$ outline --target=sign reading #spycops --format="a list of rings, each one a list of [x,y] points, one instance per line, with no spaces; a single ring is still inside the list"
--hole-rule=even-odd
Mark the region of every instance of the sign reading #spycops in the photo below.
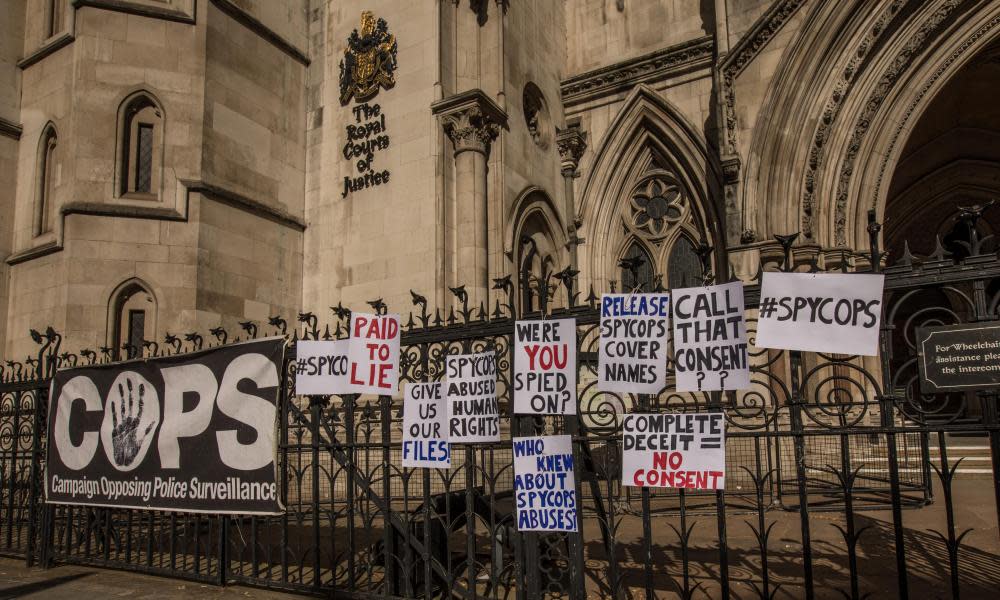
[[[282,510],[276,474],[276,419],[285,340],[273,338],[216,348],[186,355],[62,370],[54,375],[49,396],[47,464],[45,478],[46,501],[52,503],[234,514],[279,514]]]

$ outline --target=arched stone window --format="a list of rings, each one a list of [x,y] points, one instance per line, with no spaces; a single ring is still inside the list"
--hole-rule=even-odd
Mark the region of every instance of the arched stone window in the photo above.
[[[124,101],[120,110],[118,127],[119,135],[117,163],[118,167],[117,188],[120,196],[151,200],[159,199],[163,154],[164,126],[163,111],[160,105],[152,95],[147,92],[136,92]]]
[[[549,197],[541,190],[533,188],[523,193],[516,202],[505,236],[509,254],[515,270],[513,278],[519,309],[522,314],[541,309],[540,293],[546,280],[549,284],[548,299],[550,307],[556,296],[559,282],[553,275],[565,267],[565,237],[560,219]]]
[[[43,128],[37,153],[36,168],[36,187],[32,226],[33,236],[38,236],[51,231],[51,207],[54,188],[58,182],[58,174],[57,153],[58,137],[54,125],[50,123]]]
[[[139,279],[134,278],[121,283],[112,294],[109,302],[108,337],[108,345],[113,348],[114,356],[122,360],[141,355],[143,348],[143,341],[153,339],[156,331],[155,323],[157,303],[154,295],[147,284]]]

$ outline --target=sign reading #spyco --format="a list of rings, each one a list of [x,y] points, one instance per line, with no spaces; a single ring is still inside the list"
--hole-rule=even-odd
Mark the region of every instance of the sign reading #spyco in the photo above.
[[[282,511],[275,470],[277,408],[285,340],[273,338],[221,347],[187,355],[61,370],[53,378],[49,398],[48,441],[45,490],[48,503],[237,514],[276,514]]]

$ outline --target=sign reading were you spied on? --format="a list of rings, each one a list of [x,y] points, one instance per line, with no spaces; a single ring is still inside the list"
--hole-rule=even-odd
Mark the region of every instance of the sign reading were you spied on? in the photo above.
[[[549,320],[515,321],[514,373],[514,414],[577,414],[576,333],[576,319]]]
[[[279,514],[282,510],[275,467],[278,398],[284,351],[284,339],[274,338],[220,347],[187,355],[61,370],[53,377],[49,398],[48,441],[45,486],[47,503],[236,514]]]

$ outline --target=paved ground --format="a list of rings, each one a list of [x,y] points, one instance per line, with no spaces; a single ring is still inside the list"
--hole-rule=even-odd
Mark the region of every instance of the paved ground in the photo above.
[[[69,600],[93,600],[121,597],[140,599],[175,600],[196,598],[212,600],[252,599],[257,600],[288,600],[302,597],[239,586],[219,587],[118,571],[71,566],[61,566],[46,570],[26,568],[22,560],[0,558],[0,600],[26,599]]]

